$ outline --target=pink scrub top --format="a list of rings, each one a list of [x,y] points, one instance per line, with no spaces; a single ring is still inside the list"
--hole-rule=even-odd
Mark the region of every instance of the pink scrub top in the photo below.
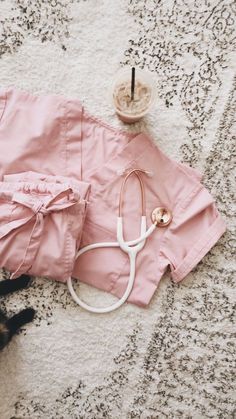
[[[197,264],[219,239],[226,229],[225,224],[217,210],[213,198],[201,182],[201,174],[194,169],[166,157],[147,134],[129,134],[113,128],[87,113],[77,99],[67,99],[58,95],[37,95],[10,88],[0,92],[0,266],[10,270],[13,278],[24,272],[37,276],[44,276],[65,282],[70,276],[120,297],[125,291],[129,275],[129,261],[127,255],[117,248],[93,249],[76,260],[76,249],[89,244],[106,241],[116,241],[116,226],[121,185],[125,176],[130,170],[137,168],[148,171],[150,176],[142,175],[146,196],[146,213],[149,228],[152,222],[151,213],[157,207],[164,207],[172,212],[173,218],[170,224],[163,228],[157,228],[147,241],[143,250],[138,254],[135,283],[128,301],[143,306],[148,304],[168,266],[174,281],[181,281]],[[125,240],[136,239],[140,233],[141,202],[139,184],[133,175],[126,184],[123,209]]]

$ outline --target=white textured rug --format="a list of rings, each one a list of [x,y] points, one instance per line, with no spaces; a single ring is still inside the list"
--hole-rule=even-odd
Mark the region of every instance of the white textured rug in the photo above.
[[[108,88],[115,70],[126,63],[144,66],[152,71],[156,81],[159,96],[154,110],[146,120],[130,129],[149,131],[163,150],[170,156],[199,168],[204,174],[204,182],[214,196],[228,226],[227,232],[191,274],[180,285],[174,285],[166,275],[147,310],[126,304],[118,312],[98,317],[80,310],[72,301],[64,285],[36,278],[31,288],[5,299],[1,304],[10,313],[29,305],[37,309],[37,319],[20,333],[0,355],[0,419],[55,419],[141,418],[145,419],[168,418],[199,419],[212,418],[227,419],[235,417],[234,355],[233,322],[235,318],[235,275],[234,204],[235,128],[233,124],[236,110],[234,80],[235,3],[230,0],[83,0],[0,0],[0,86],[14,85],[30,91],[59,93],[79,98],[90,111],[115,126],[120,126],[108,99]],[[109,303],[114,298],[83,286],[83,293],[93,303],[100,297],[102,303]]]

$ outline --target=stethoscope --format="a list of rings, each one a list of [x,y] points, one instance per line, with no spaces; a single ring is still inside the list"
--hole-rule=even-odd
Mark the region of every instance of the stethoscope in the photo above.
[[[68,279],[67,283],[69,291],[72,297],[77,304],[86,310],[95,313],[107,313],[117,309],[126,302],[132,290],[135,278],[136,268],[136,259],[137,255],[143,248],[148,237],[155,231],[156,227],[166,227],[171,222],[172,218],[171,212],[167,209],[163,207],[158,207],[154,209],[151,215],[152,220],[152,224],[147,230],[146,204],[145,191],[142,179],[139,173],[148,173],[147,171],[140,169],[132,169],[126,176],[122,183],[119,201],[119,211],[117,219],[117,242],[104,242],[91,244],[84,247],[79,250],[76,256],[76,260],[83,254],[91,250],[99,248],[119,247],[129,256],[130,266],[130,273],[127,287],[122,297],[115,303],[107,307],[97,308],[99,307],[93,307],[87,304],[78,297],[74,290],[72,282],[72,277]],[[124,191],[127,180],[132,174],[136,175],[140,185],[142,208],[142,213],[140,225],[140,235],[137,239],[130,241],[125,241],[123,234],[123,223],[122,210]]]

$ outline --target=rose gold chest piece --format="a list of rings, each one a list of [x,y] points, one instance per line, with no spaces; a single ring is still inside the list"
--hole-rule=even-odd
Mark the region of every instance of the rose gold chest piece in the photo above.
[[[172,220],[172,215],[171,211],[163,207],[158,207],[154,209],[151,214],[152,223],[159,227],[165,227],[170,224],[170,223]]]

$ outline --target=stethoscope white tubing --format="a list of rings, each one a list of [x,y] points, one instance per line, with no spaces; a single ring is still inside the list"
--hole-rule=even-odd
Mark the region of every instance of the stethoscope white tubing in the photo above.
[[[78,297],[73,288],[72,282],[72,278],[69,278],[67,282],[68,288],[74,301],[83,308],[88,311],[95,313],[107,313],[115,310],[119,308],[128,298],[132,290],[134,282],[135,277],[135,273],[136,257],[139,251],[144,247],[146,239],[149,235],[151,235],[155,228],[154,229],[150,228],[146,231],[146,216],[142,216],[141,221],[140,237],[137,239],[129,242],[125,242],[123,238],[123,222],[122,217],[117,217],[117,242],[110,242],[96,243],[86,246],[80,250],[77,254],[77,258],[87,251],[92,250],[97,248],[114,247],[120,247],[124,252],[128,254],[130,262],[130,273],[128,282],[127,287],[122,297],[115,303],[110,306],[100,308],[91,306],[87,304]],[[138,243],[135,246],[134,243]]]
[[[123,217],[118,217],[117,220],[117,236],[118,244],[121,248],[121,243],[123,243],[123,247],[126,247],[127,252],[128,251],[128,247],[136,245],[147,239],[153,232],[156,228],[156,225],[154,224],[151,225],[147,231],[146,228],[146,216],[142,216],[141,219],[141,230],[143,233],[136,239],[131,241],[125,242],[123,236]]]
[[[128,298],[132,290],[134,282],[135,276],[135,268],[136,254],[132,253],[133,254],[129,254],[130,264],[130,274],[126,290],[122,297],[115,303],[107,307],[103,307],[99,308],[97,307],[93,307],[87,304],[78,297],[73,288],[72,284],[72,280],[70,277],[67,282],[68,288],[74,301],[87,311],[99,314],[106,313],[113,311],[119,308]]]

